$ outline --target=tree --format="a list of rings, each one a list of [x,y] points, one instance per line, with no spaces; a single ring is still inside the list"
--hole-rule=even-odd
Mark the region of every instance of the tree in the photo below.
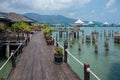
[[[12,25],[9,29],[13,32],[14,36],[19,33],[21,32],[25,33],[23,32],[27,33],[32,30],[32,26],[29,26],[27,23],[23,22],[17,22],[13,24]]]
[[[0,29],[3,29],[3,25],[1,23],[0,25]]]

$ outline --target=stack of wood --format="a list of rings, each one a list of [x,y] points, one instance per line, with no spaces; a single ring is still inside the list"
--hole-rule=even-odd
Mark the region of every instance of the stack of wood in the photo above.
[[[114,42],[116,43],[120,43],[120,35],[116,34],[114,36]]]

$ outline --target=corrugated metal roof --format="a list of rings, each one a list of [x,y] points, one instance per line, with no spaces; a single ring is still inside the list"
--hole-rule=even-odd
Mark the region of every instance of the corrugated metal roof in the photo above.
[[[33,21],[19,14],[15,13],[9,13],[4,15],[0,14],[0,18],[3,19],[8,19],[12,21],[13,22],[22,22],[20,21],[27,22],[33,22]]]

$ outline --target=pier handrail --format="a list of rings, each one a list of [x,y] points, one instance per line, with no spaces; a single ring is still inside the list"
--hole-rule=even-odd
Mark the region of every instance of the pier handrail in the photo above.
[[[88,71],[96,78],[96,79],[101,80],[89,67],[87,70]]]
[[[0,72],[2,70],[11,58],[13,54],[6,60],[6,61],[0,68]]]
[[[59,46],[63,49],[65,48],[58,42],[57,42]]]
[[[65,49],[70,56],[74,59],[80,64],[84,67],[84,64],[82,62],[72,55],[68,49]],[[87,68],[87,71],[91,73],[97,80],[102,80],[89,68]],[[58,42],[57,42],[60,47],[63,48],[65,48]]]
[[[4,67],[7,63],[8,63],[11,58],[18,50],[21,46],[23,44],[20,44],[13,54],[10,55],[10,56],[2,66],[1,65],[0,72]]]
[[[68,49],[66,49],[66,50],[71,57],[72,57],[80,64],[84,67],[84,64],[79,60],[70,53]]]
[[[70,56],[71,56],[80,64],[84,67],[84,64],[79,60],[70,53],[68,49],[66,49],[66,50]],[[87,71],[91,73],[96,79],[100,80],[100,78],[89,68],[87,68]]]
[[[10,56],[0,68],[0,73],[1,71],[6,65],[12,57],[19,49],[21,47],[28,38],[26,38],[23,42],[23,43],[20,43],[20,44],[14,52],[14,54],[13,52]]]

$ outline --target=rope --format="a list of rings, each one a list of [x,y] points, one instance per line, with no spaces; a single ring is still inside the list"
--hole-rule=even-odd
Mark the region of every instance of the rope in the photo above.
[[[84,67],[84,64],[82,62],[72,55],[68,49],[66,49],[67,53],[72,57],[74,58],[72,59],[74,59],[80,64]],[[87,68],[87,71],[91,73],[97,80],[102,80],[89,68]],[[64,49],[64,47],[58,42],[57,42],[60,47]],[[55,37],[54,40],[56,41]]]
[[[74,56],[72,55],[68,49],[66,49],[67,53],[72,57],[74,58],[72,59],[74,59],[80,64],[84,67],[84,64]],[[86,70],[91,73],[97,80],[102,80],[89,68]],[[65,48],[58,42],[57,42],[61,48]]]
[[[89,68],[87,70],[98,80],[102,80]]]
[[[84,64],[71,54],[68,50],[69,49],[66,49],[67,53],[71,56],[80,64],[84,67]]]
[[[57,42],[60,47],[64,49],[64,47],[58,42]]]
[[[13,54],[6,60],[6,61],[2,66],[0,69],[0,71],[1,71],[11,58]]]
[[[24,40],[23,43],[22,42],[14,52],[12,55],[11,53],[11,55],[5,62],[1,67],[0,70],[1,71],[9,61],[13,55],[17,52],[22,45],[28,38]]]

